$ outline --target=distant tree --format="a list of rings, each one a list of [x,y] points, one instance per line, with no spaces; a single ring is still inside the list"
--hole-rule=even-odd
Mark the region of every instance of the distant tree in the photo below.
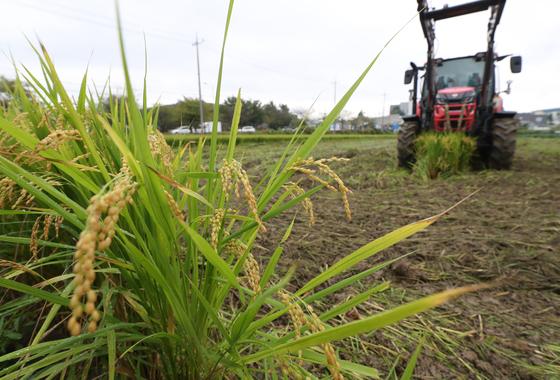
[[[369,118],[364,115],[363,111],[360,111],[356,117],[351,120],[351,123],[354,130],[363,130],[374,127],[373,126],[373,119]]]
[[[240,116],[239,127],[249,125],[257,127],[268,127],[274,129],[290,126],[293,127],[298,125],[301,118],[290,110],[288,106],[284,104],[277,106],[272,102],[264,105],[258,100],[251,100],[241,99],[242,106]],[[175,128],[181,125],[191,125],[194,129],[198,124],[200,119],[199,114],[199,104],[197,99],[186,98],[174,104],[160,106],[158,124],[160,130],[165,131]],[[236,101],[236,97],[230,96],[224,100],[220,107],[220,119],[223,130],[229,130],[232,122]],[[213,105],[209,103],[204,103],[204,121],[211,121],[213,113]]]
[[[239,124],[240,127],[247,125],[258,126],[263,124],[263,109],[260,101],[256,100],[247,100],[241,99],[242,106]],[[226,99],[220,107],[220,116],[223,128],[227,130],[231,127],[231,122],[233,118],[234,109],[236,101],[236,97],[231,96]]]
[[[261,102],[257,100],[248,100],[243,102],[243,106],[240,119],[240,126],[246,125],[250,125],[257,126],[263,124],[263,119],[264,114]]]
[[[264,123],[268,125],[269,128],[274,129],[278,129],[284,127],[292,126],[297,124],[297,116],[291,113],[287,105],[282,104],[277,108],[272,101],[263,107],[264,115]]]
[[[161,105],[159,111],[158,126],[161,131],[167,131],[178,127],[182,125],[187,125],[192,127],[193,129],[198,127],[200,123],[200,107],[198,99],[188,98],[184,98],[183,100],[171,105]],[[213,113],[213,105],[210,103],[203,102],[204,121],[211,121]]]
[[[228,130],[231,128],[231,124],[233,117],[235,104],[236,102],[236,97],[231,96],[226,99],[220,107],[220,119],[222,123],[222,127],[224,130]]]
[[[13,97],[23,95],[29,98],[31,96],[31,92],[28,86],[25,82],[22,82],[18,79],[10,79],[0,76],[0,106],[7,107]],[[22,91],[16,91],[17,88]]]

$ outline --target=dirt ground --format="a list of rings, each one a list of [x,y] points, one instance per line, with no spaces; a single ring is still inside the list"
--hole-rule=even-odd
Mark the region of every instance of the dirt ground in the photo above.
[[[560,139],[523,138],[519,140],[513,170],[505,172],[479,172],[425,182],[395,168],[395,140],[363,139],[359,140],[323,142],[316,151],[314,157],[341,156],[351,158],[350,163],[338,164],[334,167],[352,190],[351,202],[353,217],[351,222],[345,222],[342,201],[334,194],[324,192],[313,198],[317,223],[310,229],[304,213],[300,212],[283,260],[284,266],[297,265],[296,280],[301,283],[326,266],[381,235],[409,223],[437,214],[479,189],[478,193],[426,230],[370,259],[356,270],[403,255],[408,255],[332,300],[336,302],[386,280],[391,282],[391,288],[376,295],[355,310],[347,318],[359,318],[447,288],[499,279],[503,284],[495,288],[467,295],[435,310],[407,320],[399,324],[339,345],[341,356],[374,366],[385,378],[394,365],[397,373],[402,372],[411,353],[422,338],[426,340],[415,373],[415,379],[560,379]],[[243,144],[238,148],[245,156],[243,162],[256,178],[282,152],[283,144]],[[268,224],[270,231],[255,252],[263,264],[291,219],[289,215]]]

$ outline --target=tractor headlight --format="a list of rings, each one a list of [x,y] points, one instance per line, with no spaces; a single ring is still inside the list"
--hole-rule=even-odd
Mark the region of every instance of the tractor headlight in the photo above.
[[[472,92],[466,93],[463,99],[463,103],[472,103],[474,102],[476,97],[476,94],[473,90]]]
[[[445,104],[446,102],[446,96],[442,94],[437,94],[436,97],[436,103],[439,104]]]

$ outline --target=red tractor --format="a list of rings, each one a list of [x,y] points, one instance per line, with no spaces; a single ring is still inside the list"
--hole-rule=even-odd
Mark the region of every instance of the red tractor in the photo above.
[[[511,71],[518,74],[521,70],[522,60],[520,56],[498,56],[494,50],[494,35],[505,5],[505,0],[480,0],[435,10],[428,8],[427,0],[417,0],[420,22],[428,45],[427,60],[425,66],[418,66],[411,62],[411,68],[405,72],[405,84],[413,83],[411,97],[414,114],[405,117],[398,136],[398,162],[400,167],[411,168],[415,161],[415,139],[421,133],[427,131],[465,133],[476,138],[478,148],[472,163],[478,167],[498,169],[510,169],[515,151],[516,135],[518,124],[514,112],[504,111],[501,98],[496,91],[495,63],[509,57]],[[447,59],[434,58],[435,22],[441,20],[487,10],[491,12],[488,27],[488,43],[486,51],[474,55]],[[419,100],[418,97],[418,86],[419,76],[423,81]]]

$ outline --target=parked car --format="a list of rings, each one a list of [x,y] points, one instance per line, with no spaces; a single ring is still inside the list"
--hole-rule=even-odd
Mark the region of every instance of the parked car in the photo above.
[[[255,133],[256,131],[255,127],[253,126],[244,126],[239,129],[240,134],[241,133]]]
[[[180,127],[170,130],[170,132],[168,133],[175,134],[187,134],[191,133],[191,131],[190,126],[180,126]]]

